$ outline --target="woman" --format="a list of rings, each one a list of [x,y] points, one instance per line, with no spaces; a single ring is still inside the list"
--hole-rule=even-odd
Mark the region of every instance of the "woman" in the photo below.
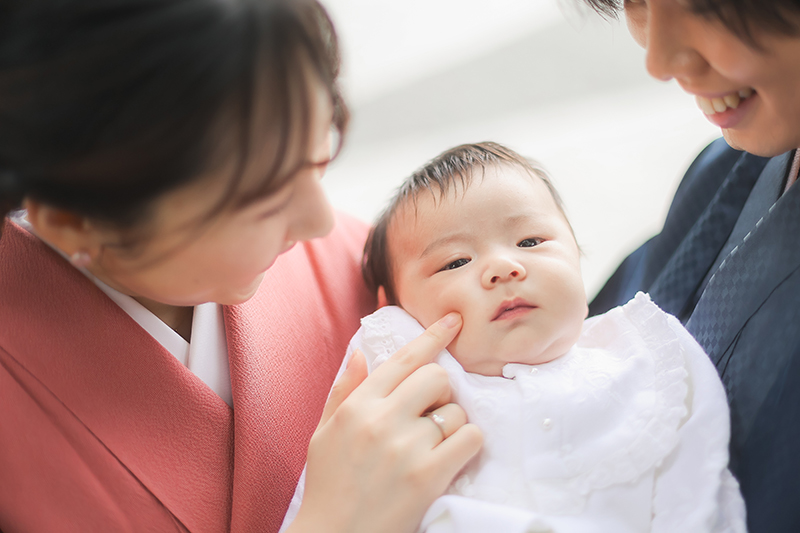
[[[346,345],[361,316],[375,307],[360,282],[359,263],[366,228],[355,220],[333,215],[318,183],[332,152],[330,129],[343,133],[348,118],[336,85],[338,58],[334,31],[323,9],[313,0],[71,0],[56,2],[6,2],[0,10],[0,216],[18,208],[4,225],[0,246],[0,525],[2,531],[277,531],[308,453],[307,498],[291,531],[413,531],[426,508],[480,446],[480,434],[450,400],[446,374],[429,362],[457,333],[461,319],[453,313],[440,320],[393,365],[367,378],[363,359],[355,358],[324,404]],[[422,415],[435,410],[444,425]]]
[[[800,459],[796,451],[800,433],[800,279],[800,187],[794,186],[800,166],[800,21],[800,3],[795,0],[645,0],[639,1],[585,0],[601,12],[612,15],[623,6],[629,29],[637,42],[645,48],[648,73],[660,80],[675,79],[684,90],[695,95],[700,110],[721,129],[725,140],[712,143],[692,164],[679,188],[662,231],[625,260],[592,304],[591,311],[596,314],[627,300],[637,290],[646,290],[661,307],[682,319],[716,365],[726,387],[731,410],[731,469],[739,481],[746,502],[750,532],[800,531]]]

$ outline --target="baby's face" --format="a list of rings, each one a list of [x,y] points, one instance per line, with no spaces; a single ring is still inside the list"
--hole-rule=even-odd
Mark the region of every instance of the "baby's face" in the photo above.
[[[581,276],[579,251],[569,226],[544,183],[514,165],[487,169],[484,178],[476,176],[465,193],[450,191],[440,199],[428,193],[419,196],[416,207],[410,202],[400,208],[389,226],[388,237],[397,297],[402,307],[426,327],[452,310],[463,316],[463,328],[448,349],[467,371],[487,375],[500,375],[506,363],[541,364],[561,356],[576,342],[587,314],[587,303]]]

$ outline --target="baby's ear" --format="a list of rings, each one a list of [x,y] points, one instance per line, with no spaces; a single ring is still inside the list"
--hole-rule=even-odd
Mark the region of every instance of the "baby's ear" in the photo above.
[[[385,306],[389,305],[384,287],[380,285],[377,290],[377,301],[379,309]]]

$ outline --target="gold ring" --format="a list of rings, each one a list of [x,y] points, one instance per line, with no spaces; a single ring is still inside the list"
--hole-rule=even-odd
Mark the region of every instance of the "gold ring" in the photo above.
[[[437,427],[440,431],[442,435],[443,440],[447,438],[445,427],[445,419],[441,416],[433,412],[428,412],[424,416],[430,419]]]

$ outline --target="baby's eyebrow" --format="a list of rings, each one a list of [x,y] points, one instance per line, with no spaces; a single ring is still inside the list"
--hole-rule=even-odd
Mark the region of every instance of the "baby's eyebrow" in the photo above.
[[[529,223],[535,221],[536,217],[529,213],[524,214],[520,214],[506,217],[505,223],[506,227],[516,226],[523,223]]]
[[[465,233],[456,233],[454,234],[450,234],[435,240],[428,245],[422,252],[419,257],[421,259],[431,254],[434,250],[443,246],[468,240],[469,235]]]
[[[468,241],[472,235],[465,232],[459,232],[446,235],[433,241],[423,250],[419,257],[421,259],[429,255],[438,248],[451,244]],[[507,216],[504,222],[506,227],[510,228],[535,221],[537,219],[529,213]]]

